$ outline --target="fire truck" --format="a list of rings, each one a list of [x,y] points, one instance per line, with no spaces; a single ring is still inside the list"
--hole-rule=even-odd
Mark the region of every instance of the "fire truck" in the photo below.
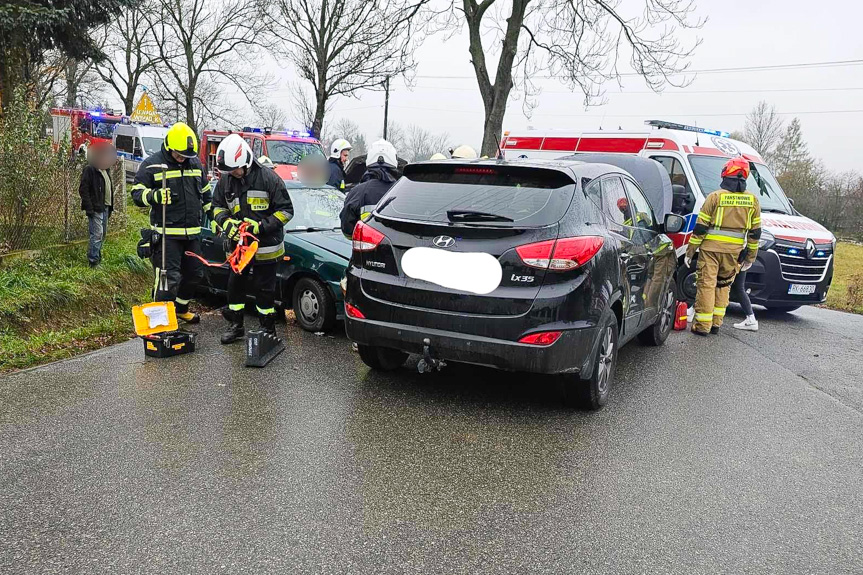
[[[234,132],[230,130],[204,130],[200,154],[202,163],[206,165],[209,173],[213,174],[217,172],[215,165],[217,148],[223,139],[231,133],[237,133],[242,136],[251,147],[255,157],[267,156],[276,166],[276,172],[282,179],[289,180],[297,179],[297,166],[302,158],[308,155],[325,155],[321,143],[307,132],[295,130],[291,131],[275,131],[270,128],[245,127],[240,131]]]
[[[115,114],[109,110],[92,110],[61,108],[52,108],[51,111],[54,143],[59,144],[65,137],[71,141],[73,151],[81,155],[86,154],[87,147],[92,143],[98,142],[111,143],[115,127],[122,122],[124,116]]]
[[[686,217],[687,225],[681,233],[669,235],[677,250],[679,265],[676,276],[678,299],[695,301],[695,265],[688,269],[683,263],[683,258],[697,218],[697,214],[707,194],[719,188],[721,168],[730,157],[742,157],[750,162],[751,171],[746,190],[758,196],[762,211],[762,233],[757,260],[747,274],[746,283],[752,302],[776,310],[790,311],[806,304],[817,304],[825,301],[832,281],[835,238],[825,227],[797,212],[757,150],[742,142],[731,139],[729,133],[658,120],[648,120],[644,129],[633,131],[611,131],[579,132],[562,130],[505,132],[501,142],[501,154],[507,161],[521,158],[578,159],[578,154],[631,154],[653,159],[665,168],[670,178],[673,192],[672,211]]]

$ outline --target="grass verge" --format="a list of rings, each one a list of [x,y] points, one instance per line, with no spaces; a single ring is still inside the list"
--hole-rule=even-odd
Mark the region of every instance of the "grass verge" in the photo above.
[[[863,244],[843,241],[837,242],[834,264],[834,274],[832,283],[825,306],[832,309],[863,314]]]
[[[139,228],[146,224],[146,215],[131,207],[127,229],[109,237],[103,248],[103,262],[98,268],[89,269],[86,257],[87,243],[46,248],[30,257],[10,261],[0,269],[0,373],[61,359],[128,339],[133,333],[130,307],[149,300],[153,278],[150,264],[136,255]]]

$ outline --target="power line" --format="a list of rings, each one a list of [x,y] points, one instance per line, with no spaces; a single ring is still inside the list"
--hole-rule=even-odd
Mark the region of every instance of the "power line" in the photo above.
[[[863,65],[863,58],[854,60],[842,60],[818,62],[783,64],[741,67],[692,69],[680,71],[680,74],[698,74],[731,73],[801,69],[838,67]],[[416,75],[415,78],[426,79],[475,79],[475,76],[463,75],[459,76],[453,75]],[[563,76],[559,75],[535,75],[534,78],[555,79]],[[643,76],[634,72],[617,74],[614,76],[626,77]]]
[[[643,118],[657,116],[716,117],[733,116],[747,116],[748,112],[742,113],[667,113],[661,114],[651,113],[629,114],[572,114],[550,113],[537,113],[534,115],[541,116],[599,118]],[[854,109],[850,110],[814,110],[790,112],[777,112],[778,115],[799,115],[822,114],[838,114],[863,113],[863,109]],[[479,110],[465,110],[419,107],[412,106],[390,105],[394,108],[453,113],[461,113],[478,114]]]
[[[798,88],[764,89],[722,90],[700,90],[670,91],[656,92],[648,90],[640,91],[618,91],[608,92],[609,95],[651,94],[662,95],[718,94],[753,93],[775,93],[786,92],[790,93],[799,92],[828,92],[859,91],[863,90],[863,87],[849,87],[845,88]],[[434,86],[416,86],[416,88],[427,90],[452,91],[463,91],[478,92],[478,89],[474,87],[469,88],[449,87],[446,88]],[[543,89],[538,95],[551,93],[560,94],[576,94],[576,91],[568,90],[553,90]]]

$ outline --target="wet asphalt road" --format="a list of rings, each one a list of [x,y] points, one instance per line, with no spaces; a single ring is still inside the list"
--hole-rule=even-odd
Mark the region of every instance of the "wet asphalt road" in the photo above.
[[[188,357],[144,361],[139,340],[0,380],[0,573],[683,573],[863,573],[863,317],[807,308],[786,316],[763,316],[761,333],[725,333],[707,340],[676,332],[660,351],[631,343],[620,353],[617,385],[608,407],[597,413],[569,412],[558,405],[555,385],[540,378],[457,365],[424,377],[408,368],[386,376],[370,373],[343,337],[318,337],[287,326],[288,350],[264,371],[242,369],[242,347],[220,348],[215,337],[223,323],[212,316],[199,326],[201,350]]]

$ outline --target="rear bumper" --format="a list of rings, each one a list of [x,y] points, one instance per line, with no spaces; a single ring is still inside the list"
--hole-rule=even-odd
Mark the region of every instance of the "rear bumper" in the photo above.
[[[597,340],[595,327],[564,331],[560,338],[551,346],[536,346],[510,341],[454,332],[372,320],[346,317],[345,324],[348,337],[359,344],[380,346],[417,354],[423,353],[424,340],[429,339],[431,355],[435,358],[487,366],[505,370],[547,374],[568,373],[589,373],[592,368],[593,351]]]
[[[806,282],[815,285],[815,292],[809,295],[788,295],[789,287],[796,282],[787,280],[783,277],[779,256],[771,250],[763,251],[759,250],[756,261],[747,273],[746,284],[752,303],[768,307],[772,306],[793,306],[818,304],[825,302],[832,281],[833,271],[833,263],[832,258],[829,263],[822,279],[817,282]]]

